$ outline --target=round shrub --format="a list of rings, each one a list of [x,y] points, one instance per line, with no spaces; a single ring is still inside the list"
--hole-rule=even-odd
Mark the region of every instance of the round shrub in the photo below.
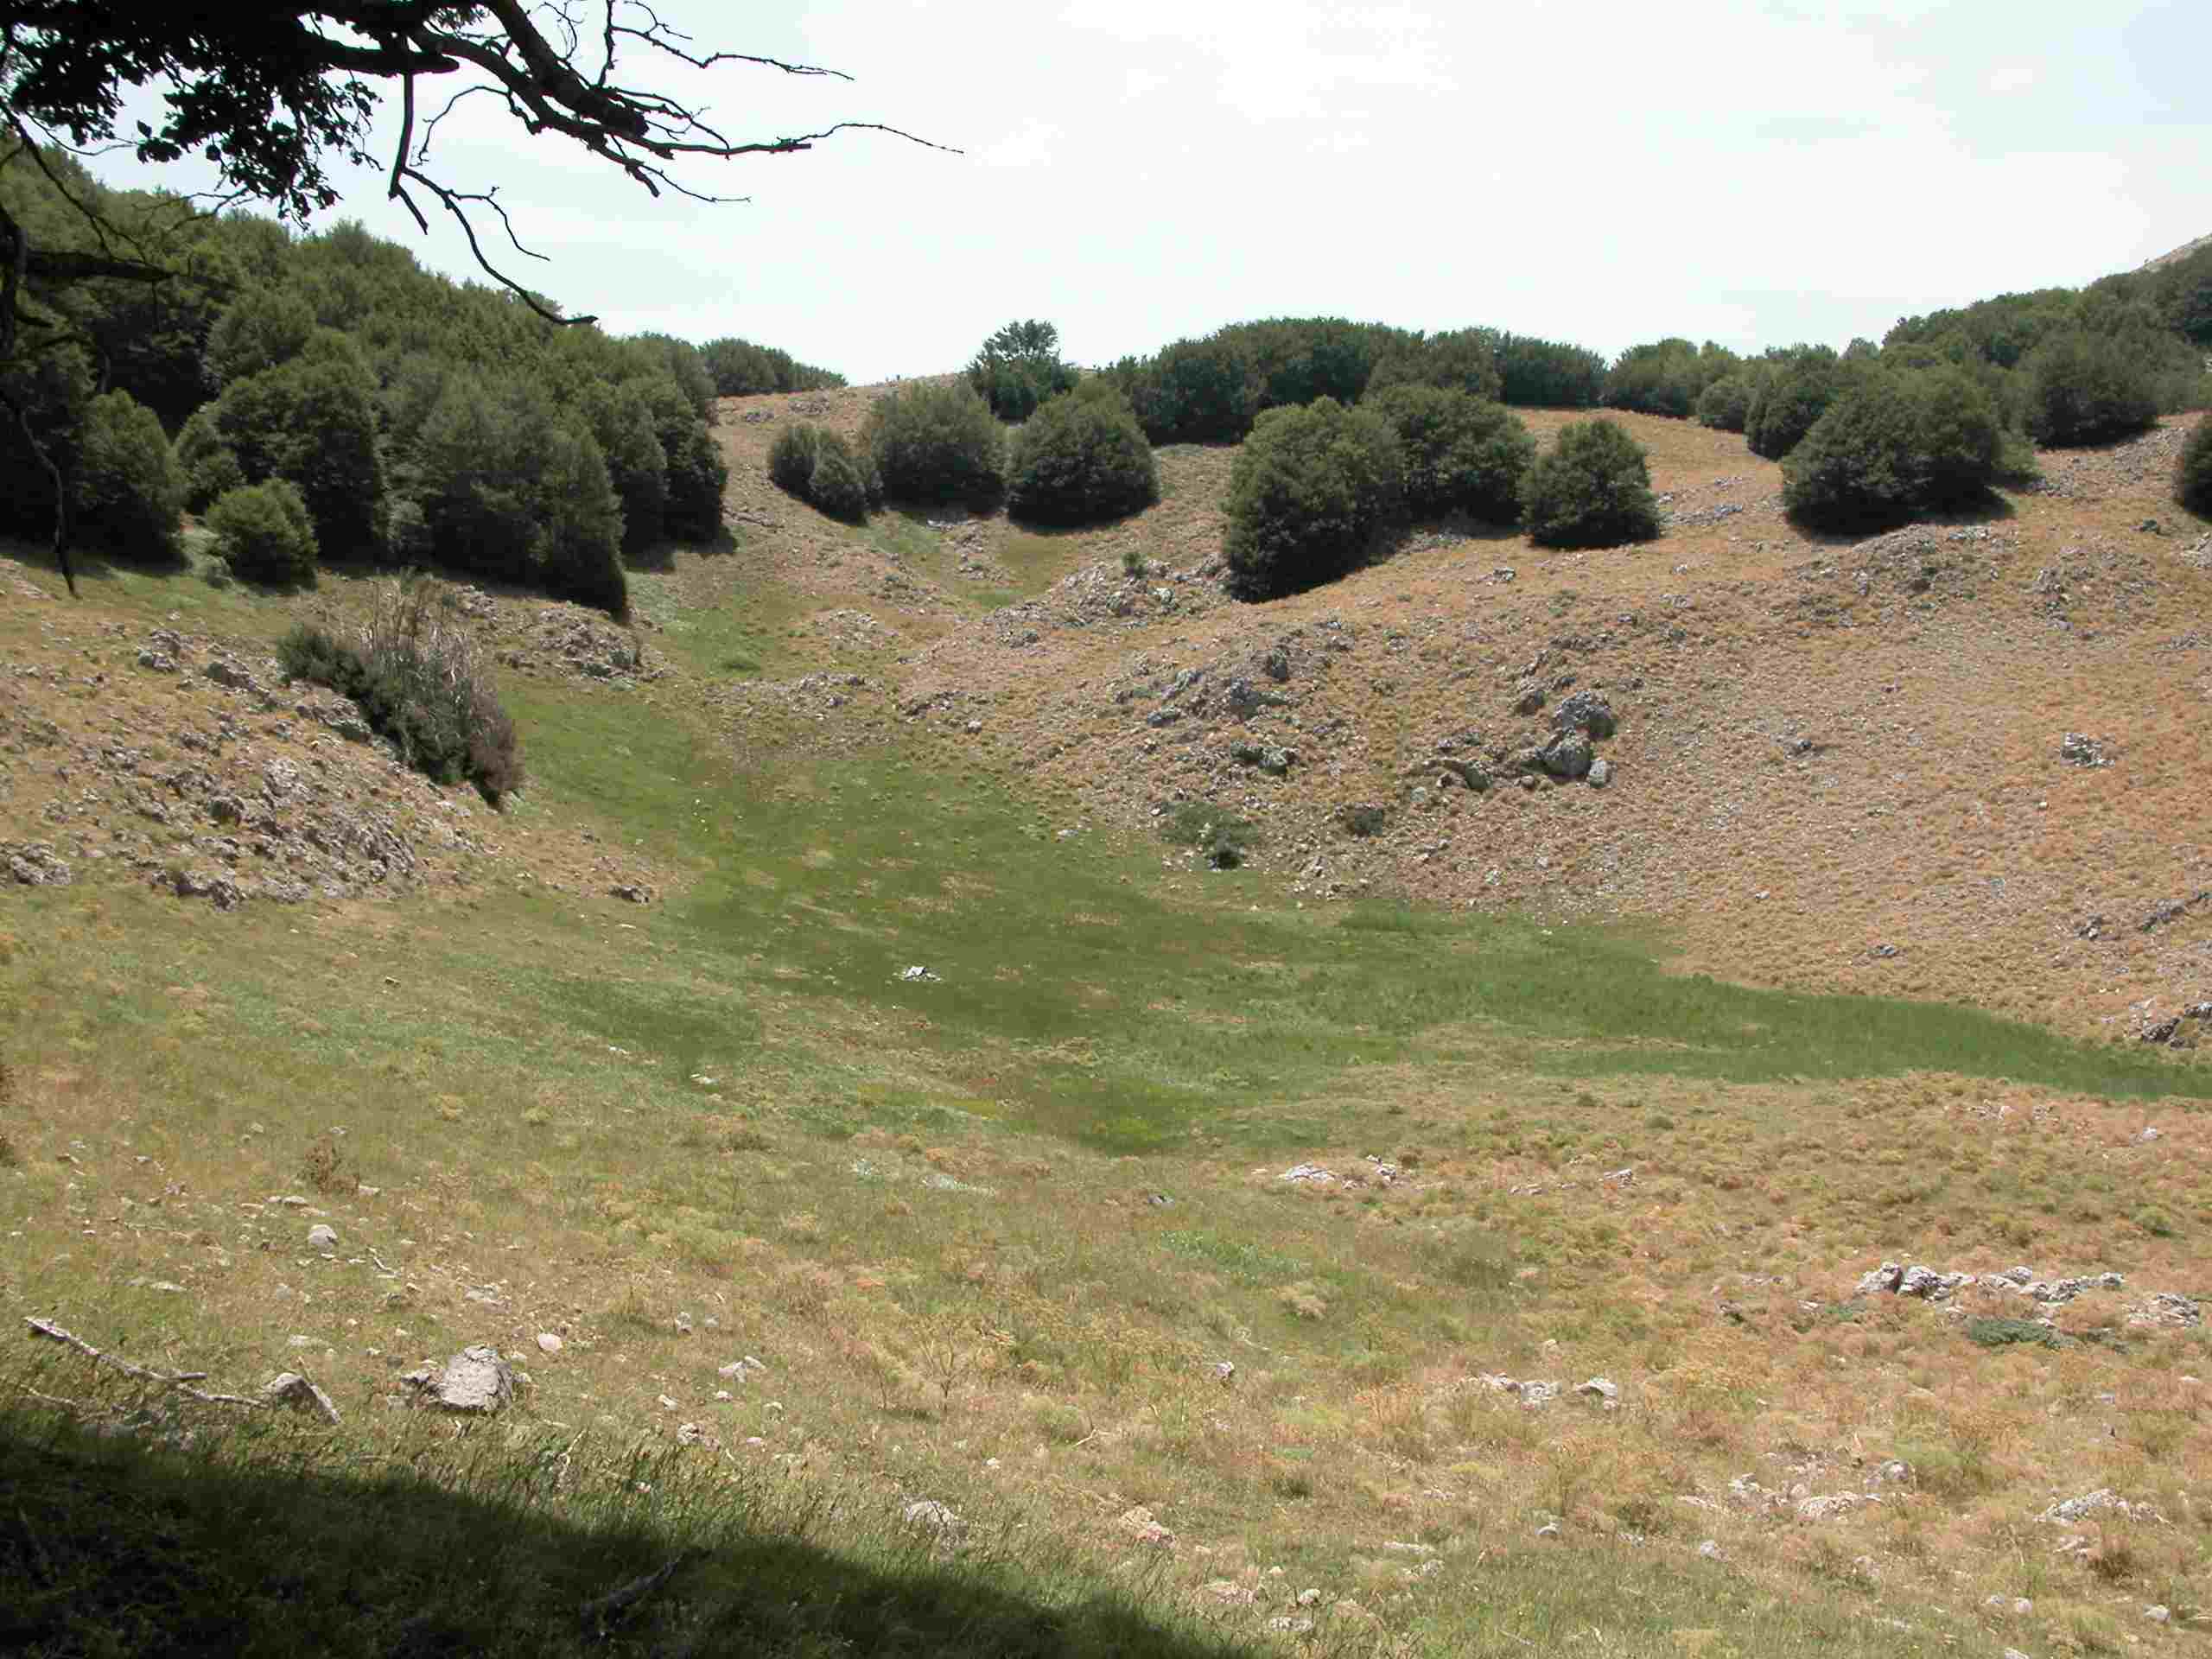
[[[1792,515],[1813,524],[1856,529],[1967,499],[1986,489],[1996,475],[2002,450],[2002,427],[1989,397],[1970,377],[1948,369],[1877,373],[1855,385],[1822,416],[1784,462],[1784,505]]]
[[[1017,518],[1044,524],[1069,525],[1101,523],[1141,511],[1159,499],[1157,469],[1152,450],[1129,402],[1108,383],[1093,379],[1045,404],[1013,437],[1009,466],[1009,511]]]
[[[1847,373],[1834,359],[1808,358],[1783,370],[1747,408],[1745,435],[1751,453],[1777,461],[1789,454],[1840,396],[1846,386]]]
[[[242,486],[226,492],[209,510],[206,523],[213,535],[217,551],[238,578],[276,585],[312,585],[315,578],[317,541],[313,522],[298,489],[285,479],[273,479],[262,484]]]
[[[1511,524],[1518,516],[1520,483],[1537,449],[1522,419],[1503,407],[1462,391],[1416,385],[1402,385],[1388,389],[1372,400],[1372,408],[1393,428],[1402,457],[1402,493],[1406,509],[1419,517],[1462,510],[1486,521]]]
[[[213,425],[251,483],[280,477],[296,485],[315,524],[319,544],[331,556],[373,550],[384,541],[386,481],[378,436],[372,383],[365,372],[333,357],[302,358],[231,382],[213,409]]]
[[[174,555],[175,537],[187,493],[185,476],[157,416],[124,391],[113,391],[94,397],[87,407],[84,426],[78,435],[73,494],[79,534],[85,542],[127,557],[162,558]]]
[[[2201,417],[2177,456],[2174,483],[2174,498],[2178,505],[2201,517],[2212,518],[2212,416]]]
[[[2120,340],[2074,330],[2049,337],[2022,362],[2022,423],[2031,436],[2047,447],[2087,444],[2145,430],[2156,424],[2158,410],[2152,361]]]
[[[783,429],[771,447],[768,468],[771,482],[831,517],[859,523],[881,499],[881,483],[870,456],[855,453],[839,434],[803,422]]]
[[[1307,406],[1274,409],[1261,416],[1231,468],[1224,546],[1231,591],[1246,599],[1268,598],[1312,587],[1344,574],[1364,551],[1373,534],[1395,506],[1401,462],[1396,439],[1387,423],[1370,408],[1347,408],[1325,397]]]
[[[1745,430],[1754,385],[1745,374],[1728,374],[1713,382],[1699,396],[1695,416],[1700,423],[1710,429],[1740,433]]]
[[[175,441],[175,452],[187,486],[186,505],[193,512],[204,512],[218,496],[248,481],[238,460],[214,424],[213,404],[204,404],[186,419]]]
[[[874,462],[887,497],[909,503],[962,502],[981,509],[996,505],[1005,489],[1005,446],[1001,431],[987,403],[967,384],[904,385],[875,403],[863,428],[861,440]]]
[[[1535,460],[1522,477],[1521,510],[1532,539],[1542,545],[1567,547],[1611,546],[1651,539],[1660,533],[1657,504],[1650,488],[1645,451],[1621,426],[1603,417],[1570,423],[1562,428],[1553,448]]]

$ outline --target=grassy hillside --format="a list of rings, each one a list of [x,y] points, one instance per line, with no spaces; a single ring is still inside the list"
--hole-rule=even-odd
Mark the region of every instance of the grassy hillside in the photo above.
[[[767,488],[761,458],[791,404],[850,429],[866,391],[725,402],[731,548],[630,575],[642,669],[596,678],[563,654],[575,611],[510,594],[474,602],[533,779],[497,817],[301,716],[262,659],[302,610],[342,618],[365,598],[342,576],[304,601],[109,570],[72,607],[42,569],[0,568],[0,864],[42,842],[73,880],[3,890],[0,1301],[129,1359],[247,1395],[280,1370],[311,1376],[344,1421],[196,1402],[16,1329],[0,1349],[16,1399],[0,1440],[0,1605],[26,1651],[1732,1654],[2113,1651],[2184,1645],[2204,1611],[2206,1413],[2207,1073],[2097,1019],[2202,993],[2202,906],[2139,932],[2136,909],[2203,887],[2188,841],[2205,573],[2138,450],[2047,464],[2049,489],[1894,560],[1796,537],[1739,439],[1634,416],[1677,520],[1648,549],[1560,556],[1471,526],[1433,526],[1347,583],[1262,608],[1230,605],[1210,575],[1225,450],[1168,450],[1160,506],[1108,531],[1045,537],[953,514],[834,524]],[[260,794],[279,759],[416,851],[415,872],[225,911],[150,880],[226,857],[195,803]],[[1440,789],[1436,739],[1503,730],[1528,673],[1605,690],[1622,716],[1611,788]],[[505,1414],[471,1424],[404,1408],[403,1376],[474,1342],[497,1344],[530,1378]],[[1253,861],[1220,872],[1158,831],[1179,800],[1255,823]],[[1986,1276],[1939,1302],[1857,1287],[1884,1260]],[[1281,647],[1287,702],[1235,721],[1217,688]],[[2037,1278],[2122,1275],[2045,1301],[1986,1278],[2020,1263]],[[1230,754],[1250,732],[1301,753],[1281,779]],[[2061,763],[2063,729],[2108,739],[2113,767]],[[179,635],[179,675],[138,665],[160,627]],[[219,657],[249,668],[272,701],[204,677]],[[586,1605],[673,1563],[671,1574],[610,1614]],[[1384,808],[1379,835],[1348,836],[1338,811]]]

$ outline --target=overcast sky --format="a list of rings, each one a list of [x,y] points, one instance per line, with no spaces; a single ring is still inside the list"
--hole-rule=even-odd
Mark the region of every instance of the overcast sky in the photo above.
[[[690,169],[698,188],[752,196],[743,206],[654,200],[557,139],[531,140],[477,99],[440,135],[439,162],[456,185],[497,185],[526,242],[551,257],[528,280],[613,329],[754,339],[864,382],[957,367],[995,326],[1033,315],[1058,323],[1069,357],[1092,365],[1257,315],[1332,314],[1434,330],[1483,323],[1616,352],[1670,334],[1745,348],[1881,334],[1898,316],[2012,289],[2083,283],[2212,232],[2212,104],[2200,91],[2212,54],[2212,5],[2042,0],[1818,0],[1341,4],[1294,0],[1052,0],[1018,5],[885,1],[749,6],[663,0],[658,10],[708,45],[836,67],[852,84],[740,67],[704,78],[637,60],[630,78],[706,100],[732,134],[765,138],[856,119],[889,123],[965,152],[935,153],[877,133],[849,133],[811,152]],[[467,251],[442,223],[426,239],[364,172],[341,209],[450,273],[469,270]],[[147,176],[111,162],[100,170],[120,183]]]

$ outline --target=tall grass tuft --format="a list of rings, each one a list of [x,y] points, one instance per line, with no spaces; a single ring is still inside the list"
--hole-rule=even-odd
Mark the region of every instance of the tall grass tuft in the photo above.
[[[469,780],[493,806],[524,781],[518,736],[491,683],[489,665],[443,582],[411,574],[378,583],[369,619],[349,636],[302,624],[279,642],[279,657],[289,677],[319,683],[357,701],[371,727],[396,742],[408,764],[443,784]]]

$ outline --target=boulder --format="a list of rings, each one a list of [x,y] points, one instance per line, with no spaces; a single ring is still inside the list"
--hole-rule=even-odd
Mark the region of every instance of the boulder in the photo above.
[[[459,1414],[493,1415],[512,1403],[514,1397],[514,1374],[495,1348],[488,1344],[474,1344],[451,1357],[442,1368],[423,1367],[404,1378],[416,1391],[419,1404]]]
[[[1579,731],[1568,731],[1556,737],[1541,750],[1540,760],[1543,770],[1553,777],[1566,779],[1581,779],[1589,773],[1595,758],[1589,740]]]
[[[1611,739],[1617,730],[1618,720],[1609,702],[1597,691],[1581,690],[1567,697],[1552,714],[1552,725],[1560,734],[1579,729],[1593,740]]]

